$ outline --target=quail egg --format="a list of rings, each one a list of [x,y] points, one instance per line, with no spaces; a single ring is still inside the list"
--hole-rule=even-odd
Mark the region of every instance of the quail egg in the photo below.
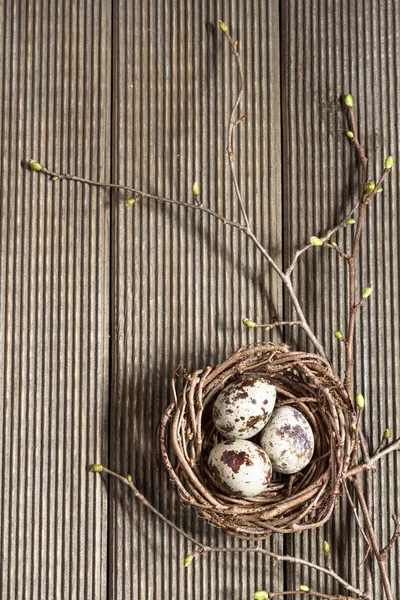
[[[263,429],[272,413],[276,399],[276,388],[261,377],[249,374],[241,376],[221,391],[214,404],[213,411],[213,420],[216,428],[224,437],[235,439],[247,439],[253,437]]]
[[[208,458],[208,468],[214,483],[217,487],[231,495],[238,496],[244,498],[252,498],[266,491],[272,475],[272,467],[270,459],[264,451],[258,446],[252,442],[240,439],[238,440],[227,440],[216,445],[211,451]]]
[[[275,409],[268,423],[261,434],[260,440],[260,444],[270,458],[273,468],[277,472],[287,474],[292,474],[301,471],[310,461],[313,455],[314,449],[314,437],[310,424],[301,412],[288,404]]]

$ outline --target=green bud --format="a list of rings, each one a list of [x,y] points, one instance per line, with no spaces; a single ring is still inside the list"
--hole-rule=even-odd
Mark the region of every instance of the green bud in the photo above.
[[[333,241],[332,240],[331,244],[333,247],[337,247],[337,243]]]
[[[345,105],[348,107],[353,107],[354,104],[352,95],[351,94],[347,94],[344,99]]]
[[[57,176],[52,176],[51,179],[51,181],[55,181],[59,180],[59,177]]]
[[[327,555],[330,551],[330,544],[326,541],[324,541],[322,546],[323,548],[323,550]]]
[[[376,186],[376,184],[374,180],[370,180],[366,183],[365,188],[365,193],[368,195],[370,195],[374,190]]]
[[[355,422],[353,421],[351,424],[351,428],[354,432],[356,430],[357,426]]]
[[[377,193],[382,193],[383,192],[383,188],[381,187],[377,189]]]
[[[314,246],[321,246],[323,245],[323,241],[321,239],[316,236],[312,236],[310,239],[310,243]]]
[[[91,471],[95,473],[97,473],[102,472],[103,468],[104,467],[100,464],[93,464],[91,467]]]
[[[256,591],[254,595],[254,600],[268,600],[269,596],[267,592],[264,590],[258,590],[260,591]]]
[[[199,182],[194,182],[192,186],[192,191],[193,195],[198,196],[200,193],[200,187],[198,183]]]
[[[346,223],[348,224],[346,225],[351,225],[355,224],[355,219],[353,218],[349,218],[350,219],[347,219]]]
[[[257,323],[250,319],[246,318],[242,319],[242,321],[245,326],[249,328],[255,328],[257,327]]]
[[[389,428],[385,429],[385,430],[383,434],[383,438],[386,439],[390,439],[392,435],[391,429]]]
[[[220,28],[223,32],[227,32],[228,30],[228,25],[224,22],[220,20],[218,22]]]
[[[268,332],[272,329],[271,328],[270,326],[266,327],[265,326],[265,331]]]
[[[129,473],[126,477],[126,478],[128,482],[132,482],[132,477]]]
[[[386,158],[385,163],[385,169],[390,169],[392,168],[394,164],[394,160],[392,156],[390,156]]]
[[[304,584],[300,585],[299,586],[299,590],[304,592],[308,592],[309,591],[309,587],[306,585],[302,585]]]
[[[356,396],[356,405],[360,408],[364,408],[365,404],[365,400],[363,394],[359,393]]]
[[[185,567],[189,566],[192,562],[194,558],[194,554],[190,554],[186,556],[184,560],[184,567]]]
[[[135,204],[136,200],[134,198],[130,198],[125,200],[125,205],[127,206],[131,206]]]
[[[372,293],[373,290],[372,287],[368,286],[362,292],[362,298],[365,299],[369,297]]]
[[[341,331],[338,330],[334,332],[334,335],[336,339],[341,340],[343,337],[343,335]]]
[[[346,132],[346,136],[350,139],[353,139],[354,138],[354,134],[353,132],[349,130],[349,131]]]
[[[33,160],[29,160],[29,165],[31,169],[37,171],[41,171],[43,167],[42,166],[39,162]]]

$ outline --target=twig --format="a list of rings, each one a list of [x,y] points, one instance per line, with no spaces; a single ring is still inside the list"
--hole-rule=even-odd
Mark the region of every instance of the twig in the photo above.
[[[339,583],[348,591],[354,594],[359,598],[366,599],[367,597],[364,592],[353,586],[333,571],[300,558],[286,555],[280,555],[266,549],[256,546],[243,548],[211,547],[203,544],[191,536],[185,531],[176,525],[156,509],[139,491],[131,479],[121,475],[113,471],[102,465],[92,465],[91,470],[99,473],[103,472],[117,479],[131,489],[135,498],[139,501],[162,521],[176,531],[193,544],[197,548],[192,556],[200,556],[206,553],[258,553],[269,557],[278,562],[288,562],[305,566],[318,571],[327,575]]]
[[[302,326],[302,322],[298,320],[294,321],[281,321],[265,324],[259,324],[257,323],[256,327],[259,328],[265,328],[266,330],[270,330],[276,327],[289,326]]]
[[[400,537],[400,524],[396,514],[393,514],[392,517],[395,527],[394,532],[391,538],[388,543],[381,551],[381,556],[386,557],[396,542]]]
[[[301,595],[305,596],[306,595],[313,596],[326,599],[327,600],[351,600],[350,596],[335,595],[331,595],[324,593],[319,592],[315,590],[309,589],[306,591],[295,590],[291,591],[269,592],[268,594],[268,598],[271,599],[275,597],[289,595]]]
[[[371,456],[368,463],[364,463],[356,466],[348,470],[344,475],[345,478],[353,477],[358,474],[364,471],[373,470],[374,468],[374,464],[380,460],[389,453],[400,450],[400,438],[399,438],[387,447]]]
[[[358,200],[352,208],[346,215],[337,225],[330,229],[322,236],[318,236],[322,243],[337,250],[337,248],[331,244],[330,245],[326,243],[332,236],[335,233],[340,229],[346,226],[348,219],[352,217],[356,211],[358,207]],[[297,264],[298,259],[303,253],[309,249],[315,247],[309,242],[296,251],[291,263],[284,273],[289,276],[290,276]]]
[[[380,572],[382,582],[385,592],[387,600],[394,600],[394,597],[392,593],[387,566],[387,555],[382,553],[379,546],[372,522],[368,506],[363,493],[358,474],[350,480],[353,485],[363,514],[365,526],[367,530],[369,539],[373,553],[374,553]]]
[[[182,206],[203,212],[222,222],[243,232],[253,243],[281,279],[288,293],[303,329],[319,354],[326,356],[324,349],[312,330],[305,316],[292,284],[290,277],[284,273],[266,249],[259,241],[251,229],[243,202],[234,167],[233,138],[233,129],[237,123],[233,118],[243,94],[243,74],[240,56],[236,49],[235,45],[226,29],[221,27],[231,46],[239,73],[239,91],[231,112],[228,130],[228,155],[231,172],[242,213],[246,224],[231,220],[203,205],[193,204],[147,193],[132,187],[118,184],[97,182],[80,177],[57,173],[41,166],[38,162],[35,170],[60,180],[64,179],[96,186],[124,190],[134,194],[136,203],[141,198],[149,198],[165,203]]]

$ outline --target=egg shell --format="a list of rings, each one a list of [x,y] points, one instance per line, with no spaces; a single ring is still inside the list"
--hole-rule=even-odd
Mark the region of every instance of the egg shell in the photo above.
[[[263,429],[271,415],[275,405],[276,397],[276,388],[261,377],[249,374],[241,376],[221,391],[214,404],[213,411],[213,420],[216,428],[223,436],[233,439],[247,439],[255,436]]]
[[[257,496],[266,491],[272,475],[272,467],[270,459],[264,451],[258,446],[252,442],[240,439],[241,440],[228,440],[218,444],[211,450],[208,459],[208,469],[213,479],[213,483],[219,488],[228,494],[244,498],[251,498]]]
[[[268,423],[261,434],[260,440],[260,444],[270,458],[274,470],[279,473],[290,474],[296,473],[302,470],[310,461],[313,455],[314,449],[314,437],[310,424],[301,412],[288,404],[275,409]]]

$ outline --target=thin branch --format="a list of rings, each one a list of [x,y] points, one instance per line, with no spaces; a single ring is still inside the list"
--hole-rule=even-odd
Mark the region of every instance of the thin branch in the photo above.
[[[135,498],[139,501],[162,521],[176,531],[195,546],[198,548],[193,554],[195,556],[200,556],[206,553],[258,553],[269,557],[278,562],[288,562],[305,566],[318,571],[327,575],[339,583],[348,591],[354,594],[359,598],[369,600],[365,593],[353,586],[333,571],[300,558],[284,555],[280,555],[258,546],[242,548],[210,547],[201,543],[172,522],[155,508],[139,491],[131,479],[121,475],[101,465],[93,465],[91,468],[92,472],[105,473],[117,479],[131,489]]]
[[[368,533],[369,540],[379,568],[382,582],[387,600],[395,600],[391,589],[387,566],[386,555],[382,554],[381,552],[375,532],[367,503],[364,497],[363,491],[359,479],[359,475],[357,475],[349,481],[351,481],[355,490],[357,497],[359,503],[363,514],[365,526]]]
[[[266,324],[258,324],[257,322],[257,328],[264,328],[268,330],[270,330],[276,327],[289,326],[302,326],[302,322],[298,320],[294,321],[282,321],[274,322]]]
[[[233,182],[243,217],[247,228],[250,229],[249,219],[244,204],[239,184],[237,179],[235,167],[235,157],[233,149],[233,134],[234,128],[242,122],[246,118],[244,114],[240,119],[235,119],[235,114],[238,109],[244,93],[244,83],[243,70],[241,62],[240,55],[237,50],[237,46],[232,39],[227,29],[224,29],[223,32],[228,41],[235,59],[238,72],[238,81],[239,79],[237,96],[230,113],[227,138],[228,140],[226,148]]]
[[[392,517],[395,527],[394,532],[391,538],[388,543],[381,551],[381,555],[385,557],[386,557],[392,548],[400,537],[400,524],[396,514],[393,514]]]
[[[346,226],[348,219],[352,217],[356,211],[359,204],[358,200],[352,208],[346,215],[337,225],[330,229],[322,236],[318,236],[323,243],[323,244],[336,249],[335,247],[326,243],[332,236],[335,233],[340,229]],[[303,253],[309,249],[315,247],[309,242],[296,251],[291,263],[284,273],[289,276],[290,276],[296,265],[299,258]]]
[[[315,590],[309,589],[306,591],[295,590],[291,591],[269,592],[268,594],[268,598],[271,599],[275,597],[289,595],[294,595],[313,596],[321,598],[328,600],[351,600],[350,596],[335,595],[331,595],[324,593],[319,592]]]
[[[353,477],[361,472],[375,469],[374,464],[380,460],[385,456],[392,452],[400,450],[400,438],[382,450],[376,453],[370,457],[368,462],[356,466],[348,470],[344,475],[345,478]]]

